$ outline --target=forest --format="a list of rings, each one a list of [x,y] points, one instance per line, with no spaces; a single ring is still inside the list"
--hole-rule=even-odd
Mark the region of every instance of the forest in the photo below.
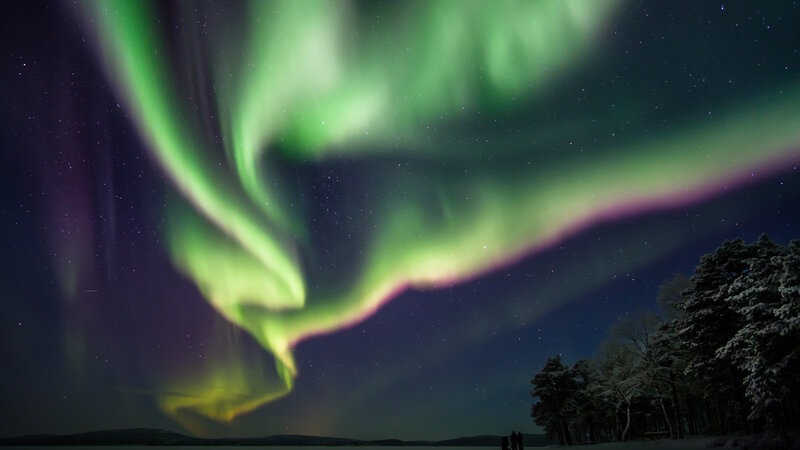
[[[726,242],[713,253],[703,256],[691,277],[676,275],[659,288],[658,311],[642,311],[611,326],[608,340],[599,346],[592,358],[579,360],[570,367],[558,356],[548,358],[543,369],[532,378],[534,402],[530,413],[536,424],[542,426],[548,437],[565,445],[607,441],[622,441],[661,436],[679,439],[688,434],[723,435],[769,433],[786,438],[787,431],[798,429],[800,413],[800,272],[800,240],[794,240],[785,248],[763,235],[750,245],[741,239]]]

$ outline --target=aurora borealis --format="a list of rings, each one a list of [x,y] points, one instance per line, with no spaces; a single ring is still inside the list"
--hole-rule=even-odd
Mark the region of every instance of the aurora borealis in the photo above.
[[[8,376],[2,399],[20,414],[4,413],[4,435],[152,425],[203,435],[313,434],[358,437],[436,438],[535,429],[528,416],[528,380],[544,355],[587,356],[617,317],[654,304],[658,286],[675,272],[689,273],[699,256],[729,239],[768,233],[779,243],[799,236],[800,164],[800,12],[796,3],[753,5],[743,2],[681,6],[676,3],[590,0],[477,2],[155,2],[98,0],[54,5],[18,2],[3,24],[12,44],[3,77],[3,232],[8,237],[3,358]],[[35,424],[43,414],[51,425]]]

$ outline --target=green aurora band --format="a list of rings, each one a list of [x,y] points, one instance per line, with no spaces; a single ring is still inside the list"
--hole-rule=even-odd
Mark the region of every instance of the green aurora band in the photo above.
[[[365,319],[404,288],[430,288],[464,281],[555,242],[589,224],[646,209],[697,200],[755,170],[765,171],[796,157],[800,137],[800,87],[788,86],[779,94],[765,94],[680,129],[621,144],[603,143],[583,159],[566,164],[528,159],[538,151],[535,135],[511,145],[493,143],[445,145],[456,133],[432,136],[428,127],[457,123],[483,111],[504,111],[537,102],[555,80],[591,56],[596,38],[612,17],[620,2],[594,0],[401,3],[398,19],[376,29],[358,22],[352,3],[325,1],[249,2],[244,25],[214,41],[209,60],[223,148],[207,141],[170,68],[171,56],[152,3],[121,0],[83,5],[103,50],[106,68],[152,153],[189,203],[176,202],[168,217],[167,243],[175,265],[195,282],[207,300],[226,319],[246,330],[276,358],[274,374],[263,366],[260,355],[233,356],[221,349],[202,373],[173,377],[158,402],[163,411],[193,430],[192,416],[227,421],[291,391],[296,370],[291,347],[308,336],[332,332]],[[307,213],[296,206],[300,190],[286,179],[284,166],[352,159],[387,174],[370,186],[378,202],[352,196],[374,214],[373,226],[362,231],[363,260],[329,276],[311,270],[317,250],[312,248]],[[387,166],[411,159],[414,175],[391,175]]]

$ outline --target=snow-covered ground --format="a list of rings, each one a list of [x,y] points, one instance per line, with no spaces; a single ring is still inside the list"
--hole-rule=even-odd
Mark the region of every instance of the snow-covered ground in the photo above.
[[[639,440],[632,440],[624,443],[620,442],[600,443],[601,444],[582,446],[573,446],[570,448],[585,448],[595,450],[659,450],[680,449],[684,450],[695,449],[706,449],[710,446],[719,441],[720,438],[710,437],[692,437],[679,440],[669,439],[647,440],[643,441]],[[549,448],[560,448],[558,445],[546,447]]]
[[[574,446],[570,448],[579,448],[583,447],[593,450],[686,450],[716,448],[729,448],[769,450],[794,449],[800,449],[800,435],[793,433],[789,433],[789,443],[774,435],[764,435],[766,434],[732,437],[728,436],[706,437],[691,437],[680,440],[667,439],[649,440],[634,440],[623,443],[615,442],[584,446]],[[557,445],[546,448],[561,448]]]

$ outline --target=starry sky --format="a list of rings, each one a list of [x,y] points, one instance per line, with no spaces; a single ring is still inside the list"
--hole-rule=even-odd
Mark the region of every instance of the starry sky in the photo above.
[[[78,432],[109,428],[156,427],[202,436],[258,436],[289,433],[365,438],[440,439],[465,435],[539,431],[530,418],[530,379],[550,355],[561,354],[568,363],[591,355],[615,320],[656,306],[658,287],[678,272],[689,275],[701,256],[733,238],[755,239],[762,232],[783,245],[800,233],[800,6],[795,2],[700,2],[612,0],[413,2],[145,2],[9,2],[1,19],[4,55],[0,84],[0,231],[3,235],[0,308],[0,435]]]

